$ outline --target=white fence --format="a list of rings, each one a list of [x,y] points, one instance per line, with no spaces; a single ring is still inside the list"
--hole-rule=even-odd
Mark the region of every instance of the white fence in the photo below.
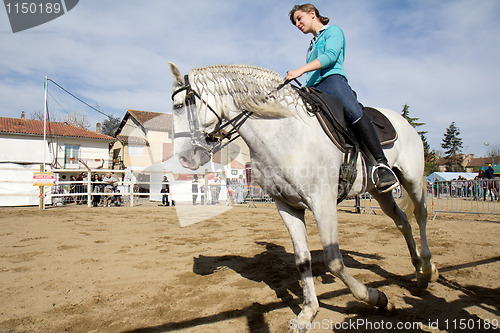
[[[183,202],[198,204],[247,204],[251,207],[260,202],[268,203],[274,201],[257,185],[249,185],[240,183],[216,184],[201,180],[194,191],[191,179],[178,180],[172,173],[161,171],[146,171],[93,169],[88,170],[54,170],[55,176],[54,186],[44,186],[43,205],[62,205],[74,202],[91,206],[107,204],[126,205],[134,206],[139,198],[145,198],[151,201],[163,202],[167,200],[168,204]],[[428,203],[431,207],[434,219],[440,213],[495,214],[500,214],[499,190],[500,180],[455,180],[453,181],[437,181],[428,184]],[[40,170],[39,165],[23,166],[1,165],[0,170],[0,206],[35,205],[41,203],[39,188],[33,185],[33,173]],[[353,208],[359,213],[371,214],[380,206],[368,193],[357,197],[345,200],[338,205],[339,208]],[[61,177],[65,171],[67,175],[84,173],[88,176],[96,174],[102,175],[112,171],[117,179],[111,190],[104,191],[102,181],[92,181],[92,177],[88,177],[84,180],[76,181]],[[169,182],[169,193],[162,193],[162,189],[165,185],[162,181],[166,175]],[[392,192],[397,199],[401,196],[401,189]]]
[[[59,169],[54,171],[54,186],[43,186],[44,206],[49,205],[59,206],[76,203],[90,207],[106,205],[136,205],[138,201],[144,202],[144,197],[149,201],[166,203],[170,205],[183,202],[208,205],[215,204],[253,204],[259,202],[272,202],[271,198],[263,192],[258,185],[250,185],[238,183],[216,183],[201,178],[193,188],[193,175],[181,175],[180,179],[177,179],[179,175],[163,171],[108,170],[103,169]],[[0,188],[5,188],[3,197],[29,197],[31,201],[19,205],[39,205],[39,187],[33,186],[33,173],[39,171],[39,166],[34,166],[22,171],[22,177],[15,177],[0,179]],[[112,173],[115,181],[110,185],[102,181],[102,177],[107,173]],[[77,177],[81,174],[85,174],[85,178],[79,180],[71,179],[71,175]],[[165,176],[168,180],[168,192],[165,192],[166,184],[163,180]],[[25,184],[22,189],[14,191],[14,188],[19,188],[19,184]],[[94,180],[94,175],[99,175],[99,180]],[[13,207],[17,204],[8,204]],[[4,168],[4,172],[10,170]]]
[[[499,186],[500,180],[466,180],[436,181],[429,184],[428,195],[432,197],[432,210],[435,218],[438,213],[496,214],[500,214],[499,191]]]

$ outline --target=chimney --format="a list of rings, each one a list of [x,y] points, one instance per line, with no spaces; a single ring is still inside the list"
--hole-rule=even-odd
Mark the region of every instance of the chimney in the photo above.
[[[21,111],[21,119],[24,120],[25,118],[25,112],[23,111]]]
[[[101,124],[102,123],[98,122],[96,124],[96,132],[100,134],[101,132]]]

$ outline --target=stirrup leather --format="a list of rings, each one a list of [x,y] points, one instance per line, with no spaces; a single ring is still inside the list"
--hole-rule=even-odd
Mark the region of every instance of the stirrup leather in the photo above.
[[[391,191],[400,185],[399,181],[393,170],[388,166],[380,163],[375,166],[374,166],[372,170],[371,177],[372,182],[375,186],[375,187],[378,191],[378,189],[376,185],[375,176],[376,171],[380,168],[383,168],[389,171],[392,175],[396,181],[393,185],[386,189],[382,191],[379,192],[381,193],[385,193]]]

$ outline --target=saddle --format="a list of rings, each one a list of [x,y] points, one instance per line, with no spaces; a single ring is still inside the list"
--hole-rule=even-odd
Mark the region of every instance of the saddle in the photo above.
[[[360,151],[367,159],[376,162],[371,154],[356,138],[354,134],[348,127],[344,117],[343,106],[339,99],[335,96],[324,93],[315,88],[295,88],[303,100],[309,112],[316,116],[325,133],[335,145],[340,150],[344,153],[344,160],[340,170],[339,183],[339,189],[337,203],[343,201],[347,196],[353,184],[357,174],[356,163]],[[369,117],[374,125],[376,131],[382,146],[392,144],[397,138],[397,134],[391,122],[380,112],[374,108],[362,106],[364,115]]]

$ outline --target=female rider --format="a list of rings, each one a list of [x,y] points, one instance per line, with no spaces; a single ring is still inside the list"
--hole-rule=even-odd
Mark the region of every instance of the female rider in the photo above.
[[[301,67],[287,72],[286,80],[292,80],[306,73],[306,87],[315,87],[321,91],[338,97],[344,107],[344,112],[347,122],[356,136],[368,149],[378,163],[375,169],[377,177],[374,181],[376,189],[380,192],[388,192],[398,185],[397,178],[389,167],[374,127],[369,117],[363,115],[363,111],[347,81],[347,77],[343,65],[345,58],[345,37],[340,27],[336,25],[328,26],[329,18],[321,16],[317,8],[311,4],[295,5],[289,14],[291,22],[304,34],[310,33],[314,36],[307,52],[307,64]]]

